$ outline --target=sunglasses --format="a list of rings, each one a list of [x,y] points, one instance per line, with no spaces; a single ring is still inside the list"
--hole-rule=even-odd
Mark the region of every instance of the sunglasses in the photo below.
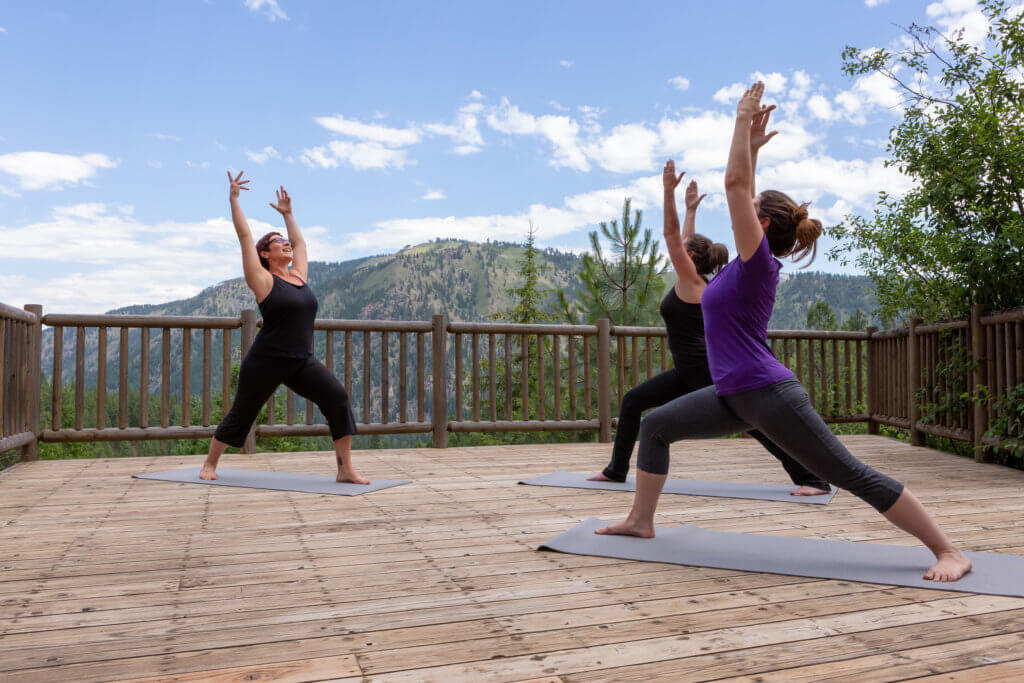
[[[280,243],[284,247],[291,246],[288,240],[280,237],[276,237],[272,239],[267,243],[268,247],[275,243]]]

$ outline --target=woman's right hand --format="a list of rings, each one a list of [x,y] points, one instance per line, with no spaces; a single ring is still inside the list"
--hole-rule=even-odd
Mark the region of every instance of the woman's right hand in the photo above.
[[[237,177],[232,177],[230,171],[228,174],[230,186],[229,196],[232,200],[238,198],[241,190],[248,190],[249,188],[244,185],[250,181],[248,179],[244,180],[241,180],[244,171],[240,171]]]
[[[685,174],[683,171],[677,178],[675,174],[674,160],[669,160],[666,164],[663,170],[663,184],[666,191],[674,191]]]

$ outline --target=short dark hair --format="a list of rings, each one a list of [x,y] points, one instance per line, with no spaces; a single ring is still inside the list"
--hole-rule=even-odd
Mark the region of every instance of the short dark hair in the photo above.
[[[278,232],[269,232],[260,238],[256,243],[256,249],[260,263],[263,267],[269,271],[269,263],[262,255],[262,251],[269,251],[269,245],[271,241],[275,236],[280,237],[284,237]]]

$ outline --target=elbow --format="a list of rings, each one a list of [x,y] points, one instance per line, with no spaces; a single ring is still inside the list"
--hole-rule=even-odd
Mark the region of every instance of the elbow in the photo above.
[[[749,188],[751,185],[751,178],[742,173],[731,173],[727,171],[724,180],[724,187],[727,192],[742,188]]]

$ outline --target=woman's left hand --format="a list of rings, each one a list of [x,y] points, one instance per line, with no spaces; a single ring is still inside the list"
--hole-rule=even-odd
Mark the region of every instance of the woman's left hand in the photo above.
[[[706,194],[699,194],[698,187],[696,181],[691,180],[686,189],[684,197],[684,200],[687,211],[695,211],[700,203],[707,195]]]
[[[277,191],[277,204],[270,203],[271,208],[272,207],[282,214],[282,216],[286,216],[292,213],[290,197],[282,186]]]
[[[776,130],[766,134],[766,130],[771,111],[775,109],[777,105],[772,105],[765,107],[763,105],[760,112],[752,118],[750,137],[750,146],[752,150],[756,152],[778,133]]]

